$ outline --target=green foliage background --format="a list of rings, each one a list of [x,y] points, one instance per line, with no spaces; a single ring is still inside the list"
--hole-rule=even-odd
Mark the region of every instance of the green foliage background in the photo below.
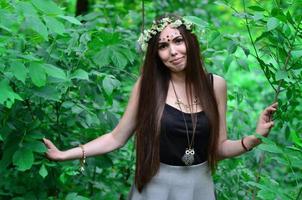
[[[228,110],[227,117],[229,138],[236,139],[254,133],[259,111],[277,99],[280,108],[275,118],[276,124],[269,137],[263,139],[263,143],[254,150],[242,156],[221,161],[214,178],[219,199],[268,199],[297,200],[302,198],[301,190],[302,186],[302,123],[301,89],[302,71],[302,33],[301,22],[302,0],[246,1],[209,0],[205,1],[189,0],[171,1],[140,1],[118,0],[102,1],[98,0],[90,1],[90,10],[87,15],[74,17],[75,0],[54,1],[46,0],[1,0],[0,5],[0,177],[0,199],[109,199],[125,199],[133,181],[134,163],[134,147],[132,139],[120,150],[101,156],[88,159],[85,175],[78,174],[78,161],[51,162],[44,158],[45,147],[41,141],[43,137],[51,139],[60,149],[66,149],[88,141],[112,130],[123,113],[133,84],[138,77],[143,55],[138,53],[136,41],[140,33],[142,24],[142,4],[144,2],[145,26],[149,26],[154,17],[165,12],[175,12],[181,15],[196,16],[196,22],[206,30],[198,34],[207,70],[222,76],[228,81]]]

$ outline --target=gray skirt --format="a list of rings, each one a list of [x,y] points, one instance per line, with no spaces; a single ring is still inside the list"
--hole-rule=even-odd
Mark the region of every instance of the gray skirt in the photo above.
[[[174,166],[160,163],[160,167],[158,172],[144,188],[140,194],[133,184],[127,200],[215,200],[214,187],[210,169],[209,169],[207,161],[201,164],[190,166]]]

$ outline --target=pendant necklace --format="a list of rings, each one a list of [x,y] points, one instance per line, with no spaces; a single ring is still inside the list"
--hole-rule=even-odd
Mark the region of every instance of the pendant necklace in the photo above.
[[[178,95],[177,95],[173,81],[171,80],[173,90],[175,94],[176,100],[176,102],[175,102],[179,107],[182,114],[185,125],[187,138],[188,145],[188,149],[187,147],[184,154],[182,157],[182,161],[183,161],[185,165],[189,166],[193,164],[194,162],[194,158],[195,152],[193,147],[194,145],[194,140],[196,128],[196,115],[197,114],[193,114],[190,106],[191,105],[188,105],[190,109],[192,122],[193,128],[192,134],[192,138],[191,142],[190,140],[187,123],[183,112],[180,104],[186,105],[178,98]],[[195,98],[194,103],[192,106],[193,108],[193,105],[196,105],[196,110],[197,108],[197,98]],[[195,120],[193,120],[193,115],[194,115],[194,118]]]

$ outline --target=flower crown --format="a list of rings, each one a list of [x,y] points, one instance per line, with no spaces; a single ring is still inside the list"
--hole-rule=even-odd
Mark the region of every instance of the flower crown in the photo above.
[[[185,26],[187,30],[192,30],[193,23],[183,18],[178,19],[168,18],[170,17],[166,17],[164,18],[163,18],[158,21],[153,21],[153,23],[151,27],[151,29],[144,30],[142,34],[141,32],[139,39],[138,38],[138,43],[143,51],[147,51],[146,50],[148,46],[148,42],[152,37],[158,33],[159,33],[168,25],[169,25],[173,28],[176,28],[182,25],[184,25]]]

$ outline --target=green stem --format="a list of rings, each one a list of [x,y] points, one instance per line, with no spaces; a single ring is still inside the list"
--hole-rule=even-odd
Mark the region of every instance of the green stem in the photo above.
[[[296,199],[297,200],[301,199],[299,198],[302,193],[302,188],[301,186]]]
[[[245,18],[246,26],[250,40],[252,44],[252,46],[255,52],[257,61],[259,62],[259,60],[261,60],[261,58],[259,56],[258,52],[256,48],[256,46],[254,42],[253,38],[251,34],[251,32],[248,21],[247,16],[245,13]],[[264,69],[261,63],[260,63],[261,69],[263,72],[267,80],[273,89],[276,91],[275,87],[273,85],[269,79],[264,71]],[[244,11],[246,14],[246,9],[245,0],[243,0],[243,5]]]
[[[292,164],[287,154],[285,153],[283,153],[284,158],[285,157],[289,164],[290,169],[292,172],[295,178],[296,183],[297,187],[299,186],[299,182],[297,177],[292,167]]]
[[[125,73],[126,74],[130,76],[133,80],[137,80],[138,77],[134,74],[128,72],[128,71],[120,69],[118,69],[114,67],[107,65],[109,66],[105,66],[102,68],[109,68],[116,71]]]
[[[31,100],[27,99],[26,98],[25,103],[31,115],[32,120],[34,121],[35,119],[31,106],[30,101]]]
[[[287,54],[287,56],[285,64],[283,68],[283,69],[287,70],[287,67],[291,56],[291,52],[293,48],[298,32],[299,27],[301,23],[301,21],[300,21],[297,27],[298,27],[294,37],[291,44],[290,43],[290,48]],[[254,41],[252,37],[251,32],[246,14],[245,17],[246,25],[249,36],[250,39],[256,55],[257,59],[260,59],[259,55],[256,48]],[[261,173],[263,166],[265,158],[265,154],[263,153],[262,152],[260,159],[258,167],[258,173],[256,178],[256,182],[257,184],[260,180]],[[274,89],[276,91],[274,99],[274,102],[277,102],[278,98],[279,95],[281,91],[281,87],[284,81],[283,79],[279,81],[277,89],[274,88],[272,84],[268,78],[265,73],[264,73],[268,81]],[[257,188],[255,187],[253,191],[253,195],[252,199],[254,200],[256,197]],[[243,0],[244,12],[246,12],[245,0]],[[263,71],[264,72],[263,68],[261,68]],[[300,195],[299,193],[298,198]],[[261,66],[261,63],[260,64]],[[301,194],[301,191],[300,192]]]
[[[93,172],[93,176],[92,181],[89,181],[90,195],[91,197],[94,193],[94,189],[93,184],[95,182],[96,178],[96,168],[97,168],[95,165]]]
[[[141,30],[142,34],[144,30],[145,18],[145,9],[144,0],[142,0],[142,23]]]

